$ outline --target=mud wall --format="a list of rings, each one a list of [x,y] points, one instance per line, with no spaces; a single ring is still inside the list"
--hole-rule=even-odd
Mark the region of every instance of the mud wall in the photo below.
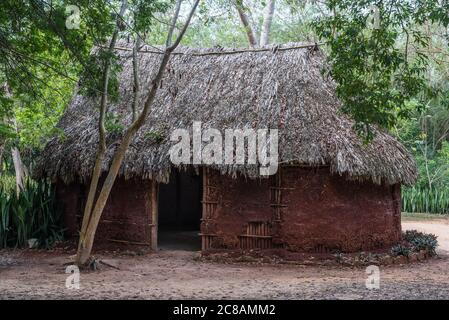
[[[96,243],[101,242],[110,242],[113,240],[137,242],[150,244],[152,224],[151,217],[152,212],[151,197],[151,181],[147,180],[132,180],[118,179],[114,185],[100,221],[96,236]],[[77,236],[80,226],[88,187],[78,183],[73,183],[69,185],[58,183],[56,188],[57,192],[57,196],[64,210],[64,220],[67,230],[66,232],[67,236]]]
[[[278,175],[269,179],[247,181],[242,176],[237,179],[221,176],[213,171],[209,171],[208,177],[205,181],[205,202],[210,204],[203,214],[207,218],[202,222],[203,249],[224,248],[285,248],[297,251],[330,252],[337,250],[346,252],[386,248],[399,241],[401,235],[400,214],[400,186],[380,186],[367,182],[359,182],[349,181],[337,175],[331,175],[328,168],[314,168],[284,167]]]
[[[305,169],[291,167],[281,169],[281,185],[286,189],[282,190],[282,204],[286,205],[282,212],[282,219],[279,230],[279,235],[288,246],[294,249],[302,249],[314,251],[326,251],[331,250],[352,251],[367,250],[386,247],[398,242],[401,236],[400,213],[400,188],[396,186],[379,186],[372,183],[348,181],[337,175],[330,175],[327,168],[315,169]]]
[[[201,228],[203,243],[203,250],[216,249],[284,248],[297,251],[330,252],[337,250],[345,252],[386,248],[398,242],[401,236],[400,213],[400,186],[380,186],[367,182],[359,182],[349,181],[337,175],[331,175],[328,168],[315,168],[283,167],[278,175],[269,178],[252,180],[241,177],[234,179],[209,169],[203,175],[202,219]],[[152,197],[151,181],[118,179],[113,189],[100,222],[95,243],[113,240],[121,240],[150,244],[152,236],[152,211],[156,203]],[[57,184],[58,197],[65,209],[64,218],[68,236],[76,236],[78,232],[85,200],[86,188],[80,184],[65,185]]]
[[[269,179],[260,179],[252,180],[241,177],[234,179],[229,176],[224,176],[213,170],[207,170],[203,175],[203,217],[201,227],[201,232],[203,235],[203,250],[212,248],[221,249],[235,249],[240,247],[247,239],[242,236],[247,234],[248,227],[272,220],[272,209],[270,206],[269,191],[270,183]]]

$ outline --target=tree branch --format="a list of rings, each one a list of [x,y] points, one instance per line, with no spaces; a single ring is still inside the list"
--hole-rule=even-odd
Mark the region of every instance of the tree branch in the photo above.
[[[125,132],[121,142],[114,154],[109,170],[100,192],[93,208],[89,222],[87,226],[85,234],[82,235],[83,239],[80,238],[80,245],[78,249],[77,260],[77,265],[83,265],[88,261],[91,252],[96,231],[103,211],[124,159],[125,155],[134,136],[138,130],[143,124],[154,100],[162,77],[172,52],[177,47],[186,31],[192,17],[198,5],[200,0],[196,0],[191,10],[183,28],[179,34],[175,42],[170,47],[166,47],[164,54],[157,73],[151,84],[150,90],[142,111],[138,117]],[[175,19],[172,20],[176,23]]]
[[[268,44],[269,42],[269,35],[271,27],[274,14],[275,6],[275,0],[268,0],[268,2],[266,5],[264,14],[264,18],[260,39],[260,46],[264,46]]]
[[[136,121],[137,116],[137,112],[138,104],[140,93],[140,81],[138,71],[139,66],[138,61],[138,52],[140,45],[140,37],[137,35],[134,47],[133,48],[133,76],[134,82],[133,93],[132,114],[132,122]]]
[[[169,30],[166,41],[166,47],[169,47],[171,44],[173,33],[176,26],[176,23],[178,19],[179,15],[180,8],[182,3],[182,0],[178,0],[176,3],[175,12]]]
[[[250,23],[245,11],[245,7],[243,5],[243,0],[236,0],[235,5],[239,15],[241,21],[246,33],[250,47],[256,47],[257,45],[257,40],[253,29]]]
[[[81,227],[79,244],[77,258],[76,257],[77,263],[81,264],[83,257],[79,254],[84,251],[86,245],[85,236],[91,221],[92,216],[93,214],[92,209],[94,206],[95,197],[101,173],[102,164],[106,150],[106,132],[104,123],[107,104],[108,87],[110,74],[111,56],[109,55],[105,62],[103,72],[103,90],[100,105],[100,115],[98,123],[99,141],[98,149],[89,189],[88,196],[84,210],[82,225]],[[127,0],[122,0],[122,2],[119,17],[117,17],[115,29],[110,42],[109,49],[109,54],[113,52],[117,40],[119,29],[119,19],[125,12],[127,5]]]

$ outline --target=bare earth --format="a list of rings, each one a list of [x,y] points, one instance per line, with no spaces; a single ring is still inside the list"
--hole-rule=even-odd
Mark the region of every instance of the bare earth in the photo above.
[[[439,251],[439,257],[426,262],[399,266],[380,267],[380,289],[368,290],[365,285],[367,276],[364,268],[282,265],[224,264],[195,261],[195,253],[186,251],[166,251],[142,256],[116,255],[99,256],[111,266],[101,266],[101,271],[81,273],[80,279],[81,289],[65,289],[66,276],[64,263],[70,262],[70,257],[59,253],[20,251],[0,251],[0,299],[449,299],[449,223],[445,221],[403,222],[403,229],[416,229],[437,234],[442,245]]]

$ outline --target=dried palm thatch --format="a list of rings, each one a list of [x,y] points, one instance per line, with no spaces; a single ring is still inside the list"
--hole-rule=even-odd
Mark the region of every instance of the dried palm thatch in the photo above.
[[[323,74],[324,56],[316,47],[289,44],[277,49],[256,51],[179,48],[170,61],[149,117],[135,138],[125,158],[120,174],[126,178],[139,177],[167,181],[172,166],[168,153],[171,146],[170,137],[172,130],[179,128],[191,128],[192,121],[202,121],[204,128],[211,127],[223,130],[227,128],[279,128],[279,155],[281,163],[314,166],[329,166],[331,172],[356,180],[370,180],[378,184],[412,184],[418,175],[413,158],[399,142],[387,133],[376,129],[375,140],[365,145],[353,130],[353,121],[338,111],[340,106],[334,92],[335,84]],[[63,137],[54,137],[46,146],[35,173],[37,177],[59,178],[67,183],[76,180],[87,181],[91,175],[98,141],[97,124],[99,102],[76,94],[59,124],[64,133]],[[130,124],[133,93],[132,61],[130,50],[118,50],[123,68],[120,78],[120,102],[110,106],[109,111],[115,114],[123,124]],[[152,49],[147,49],[139,55],[142,88],[148,88],[162,56]],[[241,173],[252,178],[259,174],[254,165],[214,165],[224,174]],[[105,171],[121,136],[110,133],[108,155],[104,164]],[[148,91],[143,90],[140,99],[142,105]]]

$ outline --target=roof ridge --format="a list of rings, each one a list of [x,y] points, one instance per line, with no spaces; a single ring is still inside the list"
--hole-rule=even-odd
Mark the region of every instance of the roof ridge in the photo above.
[[[318,49],[318,47],[326,43],[314,43],[312,44],[305,44],[282,47],[282,45],[272,45],[269,47],[256,48],[240,49],[222,48],[225,50],[210,51],[200,52],[201,48],[197,48],[183,47],[184,48],[191,49],[184,52],[182,51],[178,51],[172,52],[172,55],[184,55],[199,56],[218,55],[237,54],[241,53],[258,52],[268,52],[270,51],[274,53],[278,51],[298,50],[300,49],[311,48]],[[163,50],[140,49],[138,52],[145,53],[160,54],[164,54]],[[124,51],[132,51],[133,49],[131,47],[117,46],[113,49]],[[214,48],[202,48],[205,49],[216,49]],[[106,47],[102,45],[98,47]]]

